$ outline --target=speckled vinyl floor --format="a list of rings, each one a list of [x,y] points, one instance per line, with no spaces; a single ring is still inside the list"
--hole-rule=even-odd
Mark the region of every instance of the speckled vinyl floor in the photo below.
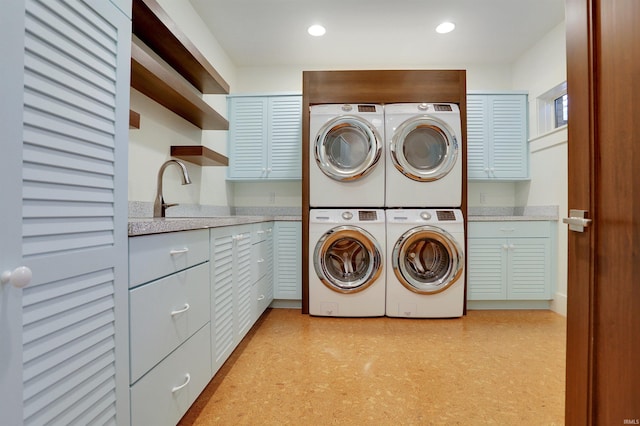
[[[218,373],[181,421],[180,425],[499,425],[560,425],[564,423],[565,318],[550,311],[469,311],[467,316],[459,319],[429,320],[378,318],[357,319],[312,317],[295,310],[269,309]]]

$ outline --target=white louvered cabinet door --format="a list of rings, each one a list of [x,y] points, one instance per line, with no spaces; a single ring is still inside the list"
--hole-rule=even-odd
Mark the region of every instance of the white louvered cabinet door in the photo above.
[[[2,46],[3,68],[1,119],[3,153],[0,168],[3,226],[0,230],[0,272],[22,265],[29,267],[34,275],[30,284],[22,290],[3,284],[0,288],[0,383],[2,421],[12,425],[67,424],[128,424],[127,261],[127,155],[130,42],[131,21],[111,3],[99,0],[31,0],[10,2],[3,6],[0,35],[16,45]]]
[[[268,159],[269,179],[301,179],[302,121],[302,101],[301,96],[284,96],[282,97],[274,97],[269,99],[269,117],[268,121],[269,129],[269,148]]]
[[[528,164],[529,160],[527,109],[528,98],[525,93],[516,92],[499,94],[484,94],[476,93],[467,95],[467,161],[468,179],[473,180],[501,180],[510,181],[525,180],[529,178]]]

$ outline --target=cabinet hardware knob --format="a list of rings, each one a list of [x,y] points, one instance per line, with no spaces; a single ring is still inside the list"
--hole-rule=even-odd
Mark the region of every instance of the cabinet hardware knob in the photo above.
[[[16,288],[23,288],[30,284],[32,277],[32,272],[29,267],[24,266],[20,266],[12,271],[4,271],[0,276],[0,283],[5,284],[9,283]]]

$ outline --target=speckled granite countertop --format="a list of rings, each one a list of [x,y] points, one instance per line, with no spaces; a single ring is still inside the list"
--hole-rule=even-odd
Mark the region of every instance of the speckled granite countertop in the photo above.
[[[559,220],[559,210],[558,206],[528,206],[524,207],[468,207],[467,218],[468,222],[491,221],[555,221]]]
[[[241,215],[237,216],[203,217],[178,218],[176,217],[158,218],[129,218],[128,227],[128,236],[138,236],[152,234],[210,228],[273,221],[301,221],[301,216],[246,216]]]

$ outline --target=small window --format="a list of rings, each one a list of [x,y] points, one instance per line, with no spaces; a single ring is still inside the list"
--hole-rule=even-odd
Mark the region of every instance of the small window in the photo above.
[[[565,81],[541,95],[537,98],[538,116],[538,134],[541,135],[568,124],[568,107],[567,86]]]
[[[568,97],[566,93],[559,97],[554,100],[555,122],[555,128],[562,126],[567,124],[568,118]]]

